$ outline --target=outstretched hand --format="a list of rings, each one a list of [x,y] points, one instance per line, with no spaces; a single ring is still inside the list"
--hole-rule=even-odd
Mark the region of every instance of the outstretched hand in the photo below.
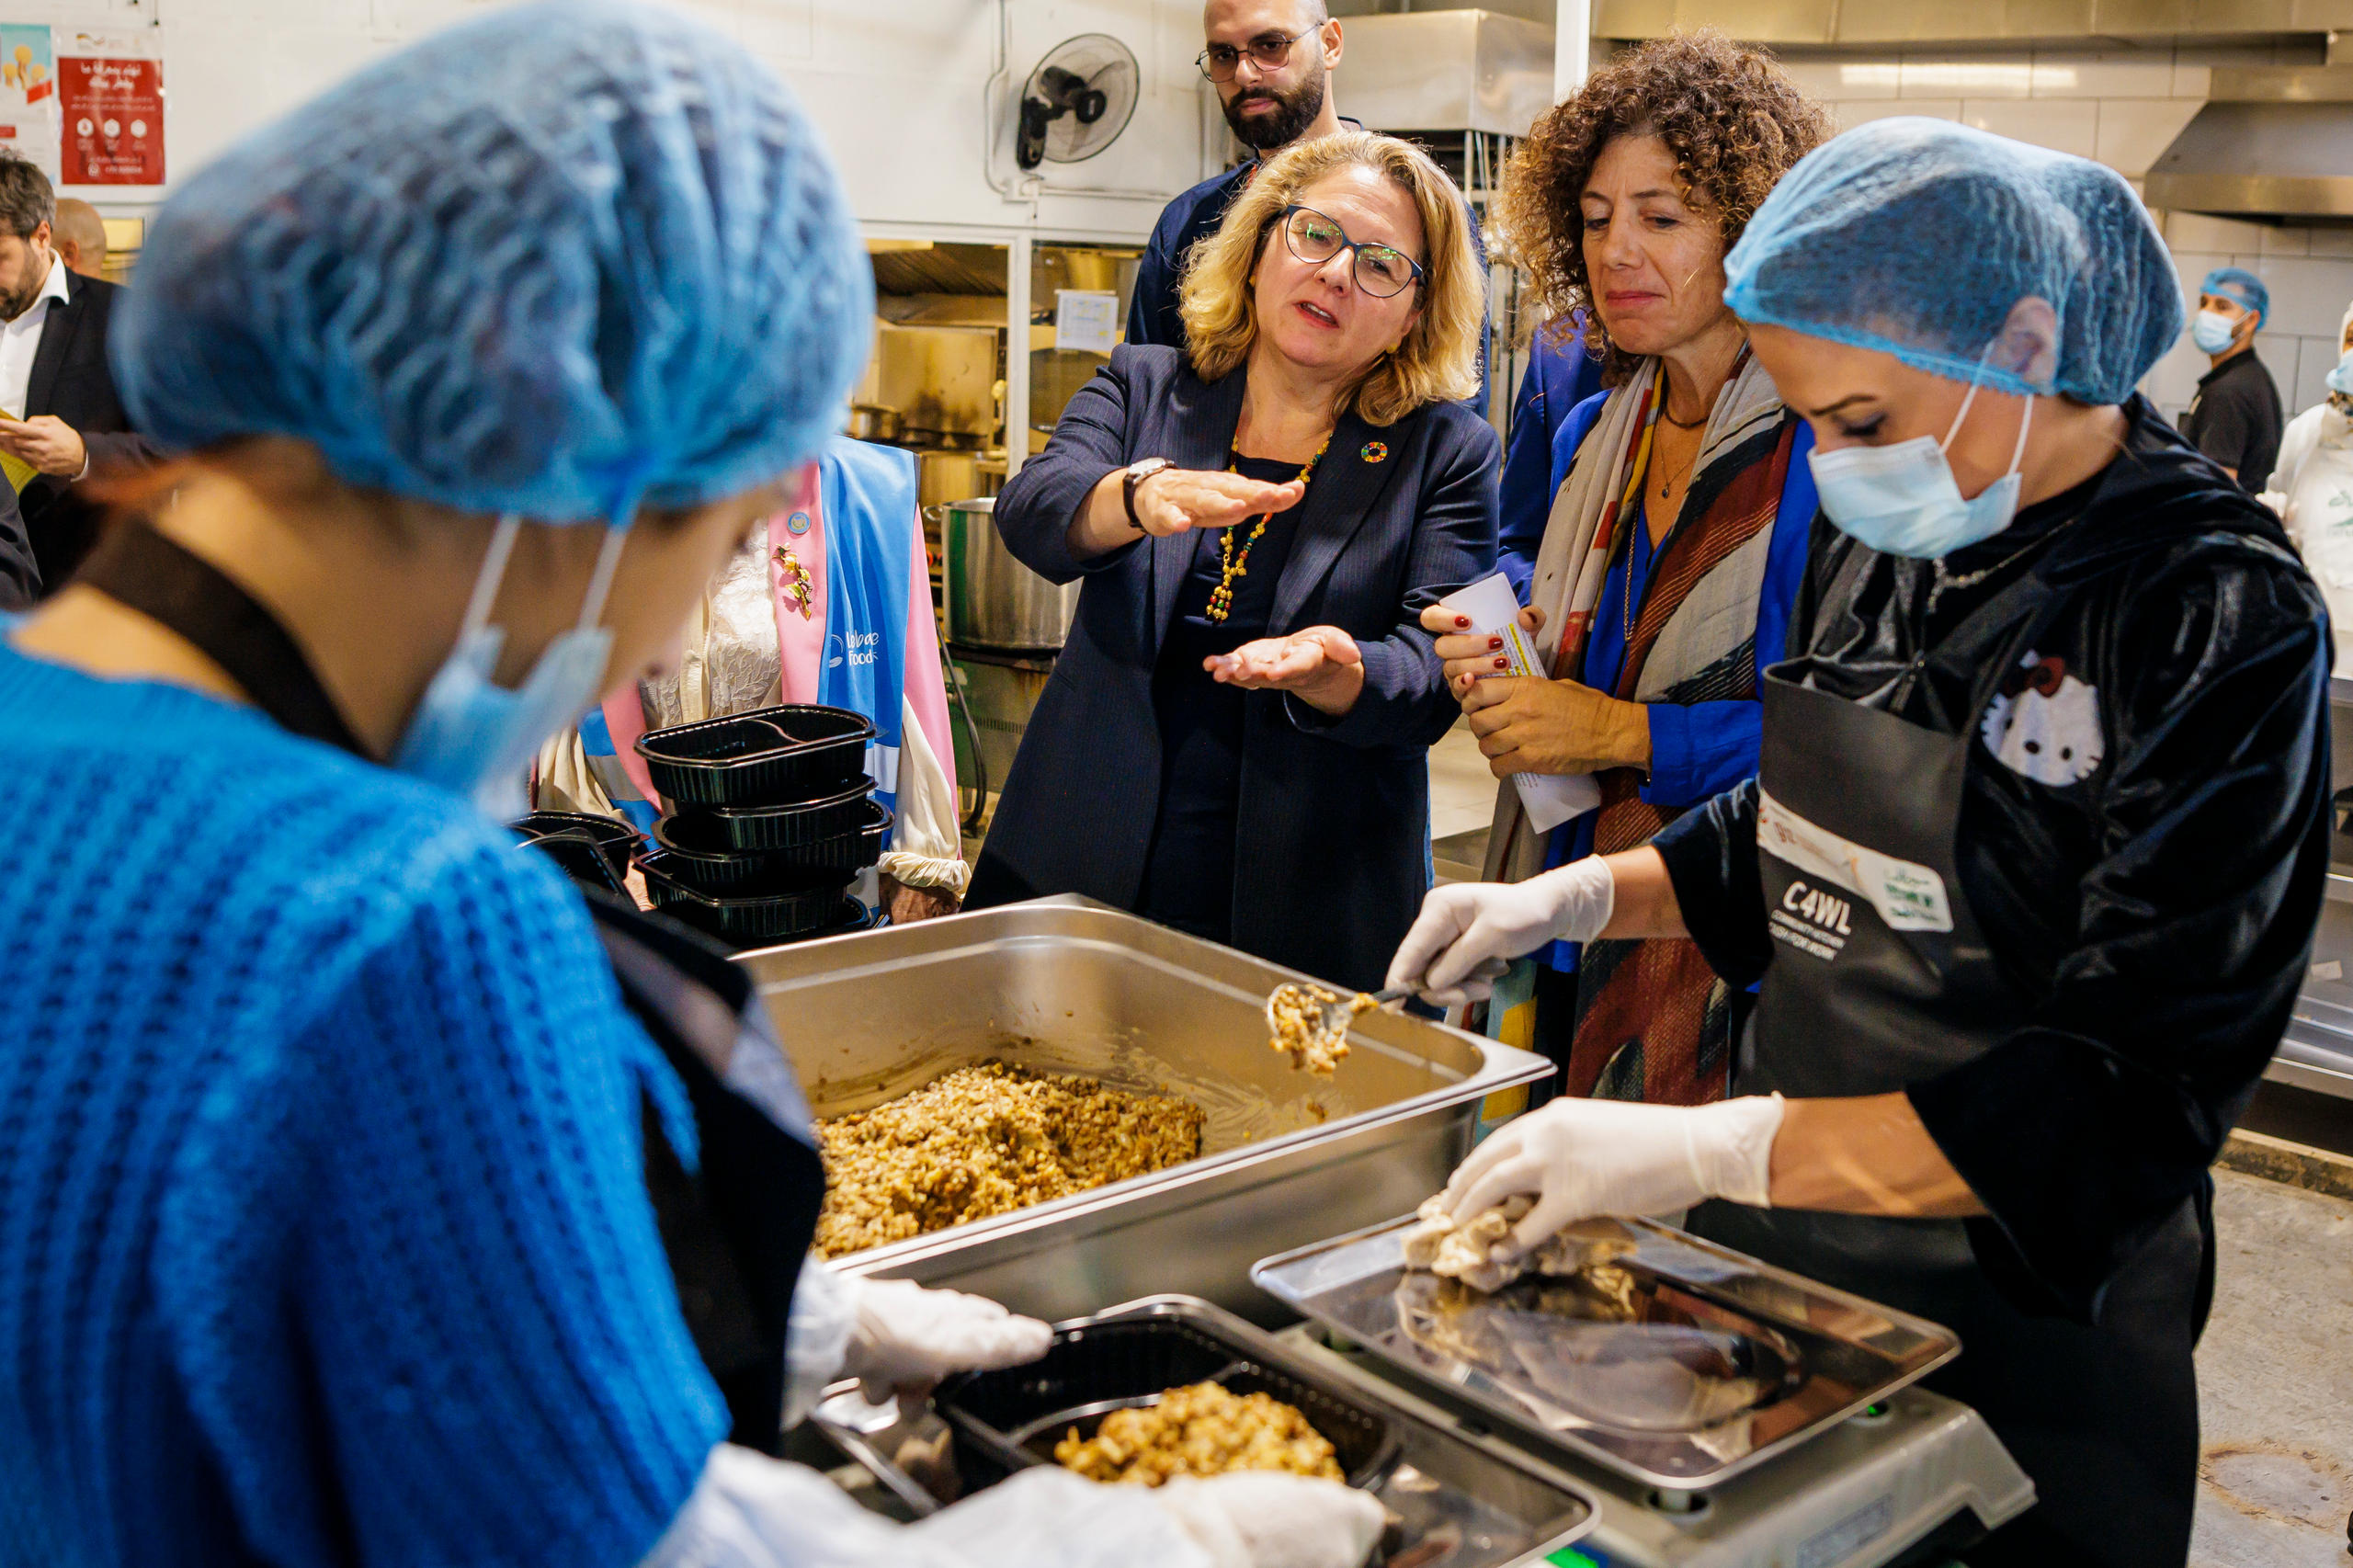
[[[1231,653],[1205,658],[1204,667],[1217,681],[1251,689],[1275,689],[1290,692],[1322,713],[1337,718],[1351,710],[1361,693],[1364,675],[1361,651],[1351,635],[1336,627],[1318,625],[1284,637],[1260,639],[1242,645]]]
[[[1228,472],[1169,469],[1147,477],[1136,489],[1135,513],[1147,533],[1162,538],[1197,528],[1232,527],[1256,517],[1274,515],[1297,506],[1304,497],[1306,484],[1295,480],[1276,485]]]

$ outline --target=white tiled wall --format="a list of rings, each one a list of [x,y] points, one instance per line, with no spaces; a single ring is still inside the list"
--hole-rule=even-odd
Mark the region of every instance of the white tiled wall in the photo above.
[[[1978,128],[2103,162],[2137,182],[2200,107],[2214,66],[2320,63],[2315,46],[2287,45],[2117,47],[2000,51],[1915,50],[1877,56],[1789,51],[1781,61],[1802,86],[1831,106],[1840,129],[1892,115],[1922,115],[1961,120]],[[2322,379],[2337,359],[2340,324],[2353,294],[2353,231],[2234,222],[2180,212],[2156,215],[2184,281],[2186,308],[2193,310],[2196,283],[2213,266],[2241,265],[2266,279],[2273,310],[2256,344],[2291,414],[2325,395]],[[2184,339],[2158,364],[2143,387],[2170,416],[2185,409],[2209,361]]]

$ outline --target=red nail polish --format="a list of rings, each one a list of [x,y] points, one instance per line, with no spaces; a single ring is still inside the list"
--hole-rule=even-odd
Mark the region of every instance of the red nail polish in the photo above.
[[[1468,617],[1457,616],[1454,622],[1459,629],[1467,629],[1472,624]]]
[[[1491,651],[1499,651],[1503,646],[1503,640],[1498,636],[1491,636],[1488,641],[1488,645]]]
[[[1508,669],[1508,659],[1502,657],[1497,657],[1493,661],[1495,667],[1500,669]]]

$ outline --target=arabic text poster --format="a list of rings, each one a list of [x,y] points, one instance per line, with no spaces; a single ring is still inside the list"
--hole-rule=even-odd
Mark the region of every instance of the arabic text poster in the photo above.
[[[63,183],[69,185],[162,185],[165,178],[162,62],[153,59],[68,55],[57,60],[63,127]]]

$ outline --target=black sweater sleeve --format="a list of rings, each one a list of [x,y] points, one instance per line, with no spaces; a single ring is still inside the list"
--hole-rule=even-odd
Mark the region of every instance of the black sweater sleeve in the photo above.
[[[1662,829],[1650,842],[1663,858],[1685,926],[1712,970],[1731,985],[1744,988],[1760,980],[1772,956],[1756,847],[1757,781],[1752,777],[1680,815]]]
[[[2328,835],[2327,625],[2312,583],[2291,564],[2235,553],[2185,564],[2135,588],[2120,605],[2120,631],[2104,672],[2112,746],[2098,788],[2099,853],[2074,890],[2077,937],[2057,959],[2044,999],[2023,1028],[1986,1053],[1907,1090],[1927,1129],[1991,1216],[1970,1225],[1979,1259],[2012,1290],[2079,1319],[2096,1319],[2101,1286],[2186,1199],[2198,1191],[2285,1028],[2303,971],[2325,885]]]

